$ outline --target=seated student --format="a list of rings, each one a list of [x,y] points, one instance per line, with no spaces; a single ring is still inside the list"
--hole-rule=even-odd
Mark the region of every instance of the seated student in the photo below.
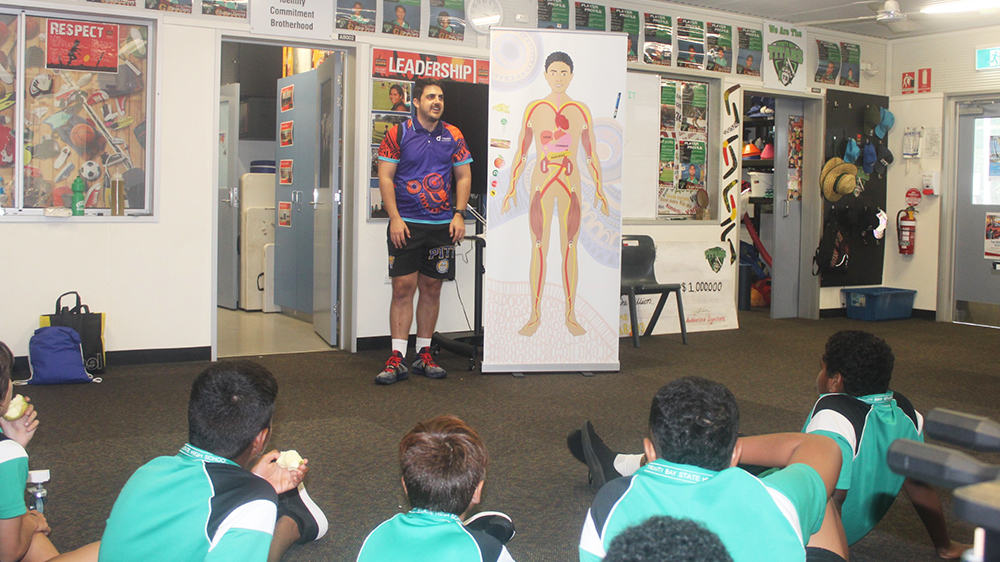
[[[28,457],[25,448],[36,432],[39,422],[33,406],[29,404],[18,419],[10,420],[0,417],[0,561],[36,561],[47,560],[59,554],[48,538],[50,529],[44,516],[39,512],[27,509],[25,503],[25,491],[28,475]],[[0,341],[0,414],[6,413],[14,395],[11,377],[14,357],[8,346]]]
[[[366,538],[357,558],[359,562],[403,561],[450,562],[513,562],[505,545],[514,534],[513,524],[506,515],[495,512],[482,512],[463,522],[462,518],[480,502],[488,459],[486,448],[476,431],[455,416],[439,416],[417,424],[401,440],[399,450],[403,489],[412,507],[410,511],[398,514],[376,527]]]
[[[666,559],[675,562],[732,562],[732,559],[717,535],[694,521],[666,516],[654,516],[642,523],[626,529],[613,539],[604,558],[604,562],[661,562]]]
[[[864,331],[843,331],[833,334],[827,341],[817,384],[820,395],[804,425],[803,432],[830,436],[839,445],[842,453],[842,467],[833,498],[839,508],[848,544],[854,544],[870,532],[885,514],[902,488],[906,491],[927,530],[939,556],[944,559],[957,559],[970,546],[950,540],[939,496],[932,487],[894,473],[885,461],[889,445],[897,438],[922,440],[922,417],[902,394],[888,390],[894,363],[893,353],[884,340]],[[606,479],[635,472],[644,461],[643,455],[615,454],[602,442],[588,422],[582,431],[573,432],[567,439],[573,455],[590,466],[592,479],[599,485]]]
[[[100,561],[175,560],[217,560],[226,561],[277,560],[294,543],[305,543],[322,537],[327,529],[327,519],[309,497],[301,483],[308,469],[305,459],[297,469],[283,469],[275,462],[279,455],[276,449],[260,457],[270,433],[278,382],[263,366],[247,361],[215,362],[199,375],[192,385],[188,410],[189,440],[176,455],[158,457],[139,468],[128,480],[112,507],[99,547]]]
[[[715,533],[735,560],[806,560],[839,560],[847,556],[847,548],[842,529],[837,534],[834,525],[824,533],[819,533],[825,514],[834,511],[829,499],[841,467],[837,445],[829,437],[797,433],[771,434],[737,439],[738,409],[732,393],[721,384],[701,378],[689,377],[672,381],[658,391],[652,402],[649,420],[650,437],[643,439],[645,454],[652,460],[632,475],[609,481],[599,490],[586,516],[579,547],[580,561],[602,560],[610,543],[623,530],[656,515],[690,518]],[[787,466],[762,479],[735,466],[741,461],[768,466]]]

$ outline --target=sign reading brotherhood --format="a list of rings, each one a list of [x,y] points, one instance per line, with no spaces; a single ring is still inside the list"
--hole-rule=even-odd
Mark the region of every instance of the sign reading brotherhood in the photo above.
[[[806,91],[807,83],[805,67],[805,49],[806,41],[805,32],[783,23],[765,23],[763,36],[766,47],[766,56],[769,63],[762,65],[762,69],[765,86],[780,89]]]

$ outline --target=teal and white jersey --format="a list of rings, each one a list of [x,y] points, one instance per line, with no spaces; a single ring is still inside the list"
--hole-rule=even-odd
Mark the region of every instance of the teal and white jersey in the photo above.
[[[100,561],[207,560],[250,562],[266,561],[277,517],[277,495],[270,483],[232,462],[186,443],[177,455],[158,457],[139,468],[130,478],[115,501],[101,540],[99,555]]]
[[[823,480],[813,468],[804,464],[794,464],[760,479],[739,468],[730,468],[717,472],[689,465],[677,464],[658,459],[641,468],[634,475],[611,480],[600,489],[586,517],[579,547],[580,561],[601,561],[614,537],[627,528],[641,523],[651,517],[663,515],[694,520],[717,534],[735,561],[800,561],[805,559],[805,543],[821,526],[827,499]]]
[[[25,491],[28,474],[28,455],[23,447],[0,432],[0,519],[9,519],[21,516],[27,511],[25,503]]]
[[[835,488],[848,491],[841,512],[848,543],[853,544],[862,538],[880,521],[899,493],[904,477],[893,472],[887,464],[887,451],[893,441],[902,438],[922,441],[923,418],[903,395],[891,391],[887,393],[856,397],[845,394],[828,394],[820,396],[806,421],[803,432],[825,435],[834,439],[841,448],[843,458],[841,472]]]
[[[494,537],[482,531],[466,529],[457,515],[414,508],[406,513],[401,513],[382,523],[367,536],[358,555],[357,562],[514,562],[504,545]]]

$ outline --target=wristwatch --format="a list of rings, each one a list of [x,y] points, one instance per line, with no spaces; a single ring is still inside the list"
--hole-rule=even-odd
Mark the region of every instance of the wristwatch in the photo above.
[[[454,211],[454,214],[460,214],[464,215],[465,209],[457,209],[457,207]]]

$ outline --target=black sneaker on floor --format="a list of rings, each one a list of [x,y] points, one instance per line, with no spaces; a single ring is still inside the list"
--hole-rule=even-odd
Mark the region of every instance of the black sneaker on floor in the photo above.
[[[582,431],[578,429],[570,432],[566,437],[567,446],[573,457],[582,463],[586,464],[586,459],[584,453],[582,442]]]
[[[585,459],[590,471],[591,483],[598,489],[608,481],[622,476],[614,467],[615,452],[608,448],[596,433],[590,421],[586,421],[581,431],[582,446]]]
[[[511,540],[515,534],[515,527],[510,517],[502,512],[492,511],[483,511],[472,516],[463,522],[464,526],[471,530],[480,530],[500,541],[504,545]]]
[[[407,368],[403,363],[403,356],[397,351],[394,350],[386,362],[384,369],[375,377],[375,384],[386,385],[405,380],[408,378]]]
[[[411,366],[413,373],[422,375],[428,378],[435,379],[445,378],[447,374],[446,370],[438,365],[434,359],[429,347],[426,346],[417,351],[417,357]]]
[[[295,521],[299,529],[300,537],[295,543],[302,544],[318,540],[324,536],[328,529],[328,521],[320,508],[311,499],[305,489],[304,485],[300,483],[297,488],[279,495],[278,506],[278,516],[287,515]]]

